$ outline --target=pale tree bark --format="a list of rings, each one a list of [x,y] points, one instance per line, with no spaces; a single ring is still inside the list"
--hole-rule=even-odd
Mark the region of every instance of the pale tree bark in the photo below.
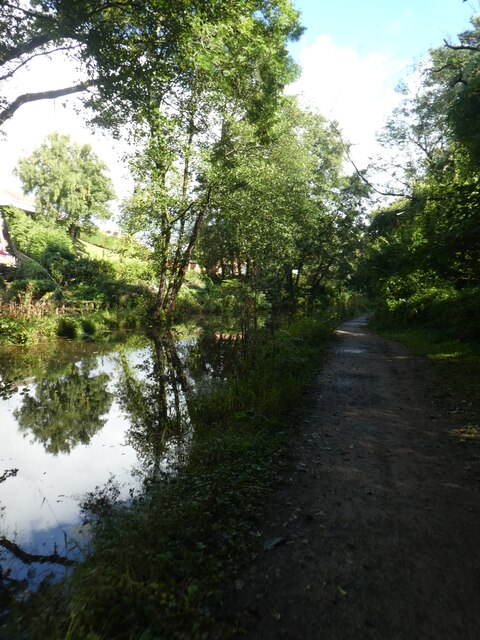
[[[211,188],[209,190],[207,201],[197,215],[192,229],[187,247],[183,252],[181,260],[177,263],[175,271],[172,275],[170,281],[165,302],[165,312],[167,317],[171,317],[175,308],[176,301],[181,287],[184,281],[185,275],[194,249],[197,243],[202,226],[206,216],[207,208]]]

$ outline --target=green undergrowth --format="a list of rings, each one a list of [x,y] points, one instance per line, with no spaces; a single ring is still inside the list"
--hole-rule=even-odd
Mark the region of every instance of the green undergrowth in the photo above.
[[[421,271],[415,279],[411,273],[410,278],[391,277],[385,287],[388,291],[384,297],[377,301],[375,313],[376,322],[381,326],[390,327],[409,331],[418,328],[424,329],[437,339],[473,342],[480,338],[480,289],[476,287],[467,287],[461,290],[454,289],[452,285],[444,282],[435,281],[429,286],[418,281],[420,277],[429,277]]]
[[[57,325],[56,319],[51,317],[33,318],[12,318],[0,317],[0,346],[7,345],[31,345],[53,338],[56,334]]]
[[[86,338],[97,338],[102,334],[107,332],[127,329],[128,330],[138,329],[141,326],[143,318],[142,313],[132,310],[111,309],[113,310],[102,310],[88,314],[71,316],[62,316],[56,319],[56,334],[59,336],[73,339]]]
[[[111,310],[101,310],[85,314],[35,317],[29,318],[12,318],[0,317],[0,345],[33,345],[52,340],[57,336],[71,339],[100,338],[105,334],[113,331],[126,330],[134,330],[140,328],[144,320],[142,309],[113,309]]]
[[[417,354],[429,358],[433,363],[444,381],[447,388],[451,389],[454,394],[471,408],[476,415],[480,417],[480,345],[476,342],[457,339],[453,338],[443,331],[422,327],[398,328],[393,329],[375,325],[375,329],[385,337],[404,343]]]
[[[326,317],[314,319],[303,317],[281,328],[269,327],[234,343],[239,355],[228,381],[212,383],[209,389],[189,399],[189,409],[194,428],[187,460],[176,472],[146,485],[146,489],[125,505],[115,500],[104,502],[103,515],[95,522],[91,552],[64,583],[47,586],[25,602],[17,603],[5,634],[10,638],[99,639],[209,638],[216,612],[222,605],[222,588],[235,580],[235,565],[256,538],[262,507],[274,485],[274,477],[285,460],[288,440],[294,433],[295,421],[292,417],[332,335],[335,319]],[[228,637],[229,630],[225,629],[222,637]]]

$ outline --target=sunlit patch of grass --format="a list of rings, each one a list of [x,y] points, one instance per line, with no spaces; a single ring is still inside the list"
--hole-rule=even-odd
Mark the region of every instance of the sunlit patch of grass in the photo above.
[[[450,433],[453,436],[459,437],[461,439],[480,439],[480,429],[477,425],[471,424],[467,424],[467,425],[451,430]]]
[[[82,250],[89,258],[101,260],[120,261],[120,255],[114,251],[110,249],[92,244],[84,240],[80,239],[77,241]]]
[[[456,359],[460,358],[462,355],[460,351],[454,351],[456,352],[451,352],[449,353],[445,352],[433,354],[430,357],[433,359],[442,360],[455,358]]]

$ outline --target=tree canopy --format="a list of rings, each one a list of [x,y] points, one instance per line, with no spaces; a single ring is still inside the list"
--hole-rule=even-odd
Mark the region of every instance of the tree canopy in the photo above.
[[[77,89],[87,89],[84,102],[92,111],[94,122],[116,133],[127,134],[135,144],[134,169],[137,184],[134,193],[125,206],[124,222],[130,231],[142,231],[154,252],[159,283],[156,310],[158,316],[171,313],[189,262],[207,216],[212,197],[220,182],[218,155],[226,125],[231,121],[249,122],[254,128],[259,141],[267,138],[281,100],[283,87],[295,77],[297,70],[287,51],[287,42],[298,37],[302,30],[290,0],[233,0],[228,3],[213,3],[209,0],[181,0],[175,3],[165,0],[103,2],[55,0],[12,0],[0,13],[0,35],[5,35],[0,55],[0,67],[5,71],[1,80],[5,85],[35,59],[61,50],[77,62],[83,74]],[[72,234],[88,221],[76,198],[63,195],[64,186],[48,188],[33,168],[20,167],[27,190],[36,185],[44,210],[54,206],[65,217],[67,211],[72,220]],[[49,95],[32,95],[3,100],[0,123],[10,117],[22,103]],[[76,89],[65,88],[66,93]]]
[[[289,298],[292,304],[299,296],[312,303],[319,290],[335,279],[346,279],[351,270],[347,264],[359,239],[359,219],[366,190],[358,184],[356,179],[346,176],[343,171],[344,145],[336,127],[319,115],[301,110],[293,98],[285,101],[268,141],[259,144],[249,123],[232,122],[226,137],[222,168],[224,179],[212,206],[212,212],[201,243],[201,256],[210,270],[220,269],[224,276],[241,275],[257,289],[266,290],[272,300],[279,297]]]
[[[51,133],[40,147],[36,148],[30,156],[19,160],[16,172],[21,179],[25,193],[34,193],[36,197],[36,218],[48,217],[67,227],[71,236],[76,237],[81,229],[91,228],[94,219],[107,219],[112,215],[107,205],[114,197],[112,181],[106,173],[107,167],[96,155],[89,145],[80,145],[71,141],[70,136]]]
[[[132,165],[137,185],[133,194],[125,203],[123,222],[129,232],[142,232],[154,252],[159,283],[155,313],[159,318],[162,314],[171,315],[188,265],[211,207],[212,199],[223,179],[220,159],[224,149],[224,133],[231,121],[249,122],[253,127],[259,143],[268,137],[276,111],[281,102],[281,91],[286,83],[294,78],[296,70],[286,51],[287,40],[299,34],[297,15],[288,1],[264,2],[242,0],[228,4],[228,11],[210,3],[197,14],[191,10],[183,16],[188,29],[177,36],[176,46],[185,47],[176,58],[175,79],[172,83],[156,68],[149,77],[148,84],[137,90],[147,90],[136,109],[133,125],[138,151]],[[110,122],[115,122],[116,102],[103,101],[99,113]]]
[[[21,105],[36,100],[56,97],[80,91],[85,92],[85,103],[95,109],[98,122],[114,127],[147,112],[155,111],[163,99],[169,101],[181,94],[194,76],[203,83],[221,85],[225,94],[247,102],[252,115],[267,110],[269,100],[288,79],[292,65],[285,49],[286,39],[299,37],[298,15],[288,0],[232,0],[228,3],[213,3],[209,0],[179,0],[173,3],[168,0],[119,0],[115,2],[90,0],[9,0],[0,6],[0,81],[4,96],[0,100],[0,125],[12,116]],[[60,52],[69,56],[81,70],[80,80],[71,86],[34,93],[30,92],[10,98],[5,97],[10,81],[34,60]]]

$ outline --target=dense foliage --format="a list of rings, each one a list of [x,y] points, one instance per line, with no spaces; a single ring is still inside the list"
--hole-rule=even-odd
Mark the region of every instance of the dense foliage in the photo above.
[[[320,116],[300,109],[294,99],[285,101],[267,141],[259,145],[252,127],[245,123],[232,122],[224,134],[224,146],[221,157],[223,181],[215,197],[198,252],[199,259],[214,278],[239,278],[255,290],[266,292],[270,302],[277,306],[294,308],[299,303],[304,302],[311,306],[320,297],[324,299],[329,289],[347,282],[355,266],[355,250],[359,244],[361,228],[360,219],[367,190],[357,178],[345,175],[342,167],[345,154],[345,147],[336,127]]]
[[[6,212],[12,239],[27,257],[6,289],[5,303],[44,302],[55,294],[73,302],[99,303],[92,316],[67,315],[56,321],[55,332],[66,337],[91,336],[102,326],[118,326],[109,307],[141,311],[144,323],[206,308],[239,318],[242,331],[226,335],[216,332],[199,341],[191,353],[191,375],[185,375],[170,333],[153,336],[153,362],[134,365],[121,357],[122,371],[115,390],[120,408],[130,419],[127,442],[138,451],[146,486],[123,505],[111,484],[83,505],[93,531],[92,545],[70,579],[59,585],[45,585],[32,598],[9,601],[11,637],[98,638],[208,637],[209,619],[236,553],[249,548],[259,502],[273,483],[286,433],[282,419],[298,400],[333,325],[328,318],[316,323],[311,310],[355,283],[377,300],[377,320],[399,326],[423,325],[461,339],[478,338],[480,330],[479,99],[480,74],[479,21],[454,44],[435,49],[404,90],[404,99],[382,134],[383,143],[399,153],[390,163],[398,181],[384,190],[398,195],[375,212],[366,228],[363,223],[369,187],[362,174],[346,175],[343,167],[347,148],[335,123],[300,109],[295,100],[280,97],[283,86],[296,75],[285,44],[299,34],[298,17],[289,0],[171,1],[162,0],[106,2],[54,0],[11,1],[0,8],[0,65],[8,78],[31,57],[63,46],[85,66],[86,82],[93,90],[87,97],[97,122],[116,130],[124,122],[135,145],[132,164],[136,185],[122,209],[122,225],[132,236],[108,240],[90,224],[100,214],[110,187],[107,180],[92,201],[89,189],[58,165],[41,187],[39,174],[47,154],[74,156],[79,167],[82,151],[56,135],[20,172],[26,184],[38,185],[40,214],[35,217],[13,209]],[[22,429],[54,454],[86,442],[101,428],[112,397],[106,376],[73,365],[25,397],[16,414]],[[265,330],[252,331],[260,309],[305,309],[309,312],[280,330],[271,319]],[[28,341],[29,316],[0,317],[0,333],[18,343]],[[201,393],[201,352],[210,342],[222,342],[216,361],[208,363],[208,393]],[[13,114],[18,105],[1,102],[0,122]],[[104,169],[90,156],[86,173],[98,177]],[[187,277],[191,261],[199,264],[203,273]],[[175,473],[164,473],[175,462]]]
[[[90,255],[89,250],[90,245],[84,242],[73,241],[64,226],[53,220],[34,219],[28,214],[18,209],[11,208],[4,210],[4,215],[8,223],[10,235],[16,249],[23,254],[12,283],[8,283],[5,295],[7,301],[21,301],[23,292],[28,292],[30,301],[39,301],[54,294],[60,301],[89,300],[101,301],[106,307],[117,305],[129,306],[138,301],[139,294],[146,291],[152,275],[147,258],[145,262],[145,249],[125,238],[122,251],[118,253],[102,252],[102,247],[99,254]],[[110,238],[104,234],[97,234],[97,242],[109,243]]]
[[[169,182],[164,179],[152,182],[153,160],[147,153],[137,166],[138,183],[134,195],[124,204],[124,223],[129,231],[144,232],[153,252],[159,285],[157,308],[171,313],[175,308],[187,265],[194,258],[216,279],[237,279],[257,292],[266,292],[271,302],[283,305],[287,298],[293,308],[301,297],[310,304],[330,286],[348,278],[353,269],[360,230],[359,220],[366,191],[359,179],[345,176],[342,170],[344,146],[337,131],[322,117],[302,111],[293,100],[284,100],[267,137],[259,138],[257,126],[244,120],[224,119],[220,139],[211,149],[189,147],[187,163],[175,184],[176,164],[171,165]],[[189,181],[194,179],[195,185],[189,197]],[[195,178],[186,174],[192,166]]]
[[[420,323],[459,337],[478,337],[480,329],[480,233],[478,139],[480,129],[478,87],[480,72],[479,21],[476,17],[472,22],[472,29],[460,36],[460,45],[447,44],[430,52],[430,58],[423,63],[404,90],[404,101],[394,114],[382,138],[386,144],[399,150],[398,162],[405,188],[402,197],[374,214],[368,234],[367,259],[363,274],[369,288],[379,299],[379,318],[402,325]]]
[[[123,205],[123,223],[129,232],[142,232],[154,255],[158,287],[154,313],[158,319],[172,315],[189,264],[224,177],[221,156],[226,152],[224,132],[230,121],[248,122],[254,127],[258,144],[267,135],[281,99],[281,91],[287,82],[293,80],[296,70],[286,51],[286,42],[299,34],[298,17],[289,2],[243,2],[229,3],[228,11],[210,4],[207,22],[192,12],[188,14],[184,44],[188,53],[188,59],[180,57],[174,89],[156,72],[147,100],[137,109],[133,129],[139,150],[133,159],[132,166],[136,184],[133,194]]]
[[[14,100],[0,99],[0,124],[10,118],[23,103],[41,99],[52,98],[89,89],[84,102],[94,108],[97,120],[109,126],[123,125],[127,119],[138,122],[140,113],[155,112],[160,101],[178,95],[191,81],[192,75],[204,83],[210,83],[214,77],[226,92],[248,99],[251,113],[265,108],[269,95],[273,96],[287,60],[284,44],[285,38],[300,33],[296,14],[288,0],[233,0],[228,3],[213,3],[209,0],[159,0],[114,2],[90,0],[32,0],[10,0],[0,5],[0,81],[8,86],[30,61],[60,52],[73,59],[82,73],[69,87],[19,95]],[[238,69],[232,74],[233,60]]]
[[[153,315],[158,321],[173,315],[186,301],[184,282],[190,263],[196,260],[216,278],[219,268],[224,277],[236,277],[258,294],[264,290],[275,305],[288,301],[291,308],[304,299],[310,304],[339,280],[348,278],[354,267],[362,193],[359,182],[341,174],[344,146],[334,129],[322,118],[301,112],[296,105],[282,97],[282,87],[295,78],[296,70],[285,45],[302,32],[290,0],[235,0],[226,6],[200,0],[172,4],[164,1],[104,3],[34,0],[26,4],[13,0],[8,11],[0,11],[0,31],[5,33],[0,62],[6,72],[2,81],[8,83],[23,67],[52,50],[61,49],[80,62],[89,92],[86,99],[96,123],[128,136],[133,143],[132,168],[136,184],[132,194],[123,205],[123,226],[130,234],[137,233],[151,252],[142,255],[146,268],[130,265],[145,282],[153,273],[157,292]],[[112,193],[102,167],[88,149],[78,147],[54,133],[30,159],[21,161],[18,171],[27,189],[37,192],[38,215],[51,214],[75,236],[105,214],[104,204]],[[72,262],[61,276],[78,283],[89,265]],[[18,106],[5,103],[2,118],[11,117]]]
[[[227,11],[198,0],[193,11],[156,0],[140,5],[133,2],[93,4],[86,0],[77,3],[74,10],[66,3],[45,1],[32,2],[31,12],[21,4],[3,16],[2,29],[17,25],[4,42],[2,53],[5,67],[71,39],[77,44],[71,52],[87,65],[87,74],[96,87],[88,99],[98,122],[115,129],[121,115],[128,113],[127,132],[135,143],[132,165],[136,183],[132,195],[123,204],[122,224],[127,231],[138,234],[142,244],[111,240],[96,252],[84,234],[83,255],[72,260],[72,248],[57,225],[47,223],[43,238],[29,222],[26,234],[15,228],[21,249],[41,265],[23,265],[11,295],[33,281],[37,298],[58,286],[74,287],[79,297],[120,301],[119,284],[141,284],[157,291],[153,314],[157,320],[190,310],[228,308],[231,295],[255,310],[259,299],[277,308],[311,306],[355,282],[378,300],[378,317],[442,325],[443,319],[457,315],[464,335],[475,335],[479,279],[478,89],[480,64],[478,17],[457,43],[434,49],[403,88],[404,99],[381,136],[385,146],[398,153],[388,161],[397,183],[384,190],[398,193],[397,199],[375,211],[359,252],[367,184],[362,175],[346,176],[343,169],[346,150],[335,124],[300,109],[293,99],[281,98],[281,89],[297,72],[286,52],[286,42],[299,34],[298,16],[289,2],[235,1]],[[71,233],[88,224],[102,212],[102,195],[76,201],[79,183],[75,179],[72,197],[60,179],[57,187],[48,178],[48,199],[39,188],[42,212],[56,205],[56,223],[71,220]],[[37,175],[45,153],[59,149],[61,158],[81,153],[79,148],[67,150],[68,142],[54,135],[26,172],[25,160],[19,173]],[[211,278],[184,286],[191,263],[198,263]],[[360,252],[364,260],[356,273]]]

